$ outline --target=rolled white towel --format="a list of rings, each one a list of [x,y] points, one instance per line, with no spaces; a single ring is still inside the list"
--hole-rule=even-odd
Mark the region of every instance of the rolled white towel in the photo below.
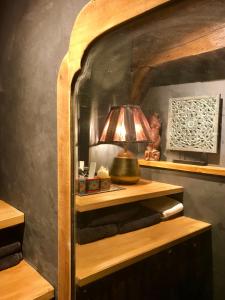
[[[161,198],[150,199],[144,202],[143,205],[161,214],[161,219],[165,220],[166,219],[182,211],[183,211],[184,207],[182,203],[172,198],[168,197],[159,197]]]
[[[184,204],[180,203],[178,204],[173,207],[162,212],[161,211],[162,219],[166,219],[182,211],[183,211],[183,205]]]

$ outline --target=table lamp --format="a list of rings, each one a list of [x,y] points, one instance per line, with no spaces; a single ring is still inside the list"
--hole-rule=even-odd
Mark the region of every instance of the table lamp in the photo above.
[[[150,142],[150,127],[148,122],[139,105],[122,105],[120,106],[112,106],[106,120],[100,139],[100,143],[109,143],[122,144],[124,149],[114,158],[110,174],[112,182],[122,184],[133,184],[137,183],[140,178],[140,171],[138,161],[136,156],[128,150],[128,143]]]

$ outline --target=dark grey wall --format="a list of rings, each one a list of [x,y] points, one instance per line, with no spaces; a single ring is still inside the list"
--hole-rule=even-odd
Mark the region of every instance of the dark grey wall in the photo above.
[[[88,0],[56,0],[52,1],[46,0],[33,1],[29,0],[1,0],[0,5],[0,146],[0,197],[24,212],[26,225],[25,230],[23,250],[25,258],[33,265],[52,283],[56,286],[57,278],[57,149],[56,114],[56,83],[59,66],[68,48],[69,38],[76,15]]]

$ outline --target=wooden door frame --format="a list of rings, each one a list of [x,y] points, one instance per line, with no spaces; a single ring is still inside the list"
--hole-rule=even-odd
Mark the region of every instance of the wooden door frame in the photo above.
[[[81,61],[86,49],[96,38],[114,27],[153,9],[164,4],[167,4],[173,0],[91,0],[82,10],[78,16],[73,27],[68,51],[61,64],[59,71],[57,83],[57,140],[58,162],[58,300],[71,300],[71,272],[72,268],[71,261],[71,203],[74,201],[72,193],[72,182],[74,176],[71,171],[73,152],[74,147],[71,137],[72,120],[71,107],[72,100],[71,91],[72,81],[74,77],[81,70]]]

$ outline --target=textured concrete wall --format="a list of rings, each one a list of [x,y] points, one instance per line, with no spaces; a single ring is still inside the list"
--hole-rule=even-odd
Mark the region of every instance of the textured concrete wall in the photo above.
[[[58,70],[62,59],[68,49],[69,37],[77,14],[88,0],[56,0],[52,1],[46,0],[33,1],[29,0],[2,0],[0,6],[0,122],[0,196],[7,201],[25,213],[26,222],[23,249],[25,258],[33,265],[52,283],[56,286],[57,278],[57,149],[56,114],[56,82]]]

